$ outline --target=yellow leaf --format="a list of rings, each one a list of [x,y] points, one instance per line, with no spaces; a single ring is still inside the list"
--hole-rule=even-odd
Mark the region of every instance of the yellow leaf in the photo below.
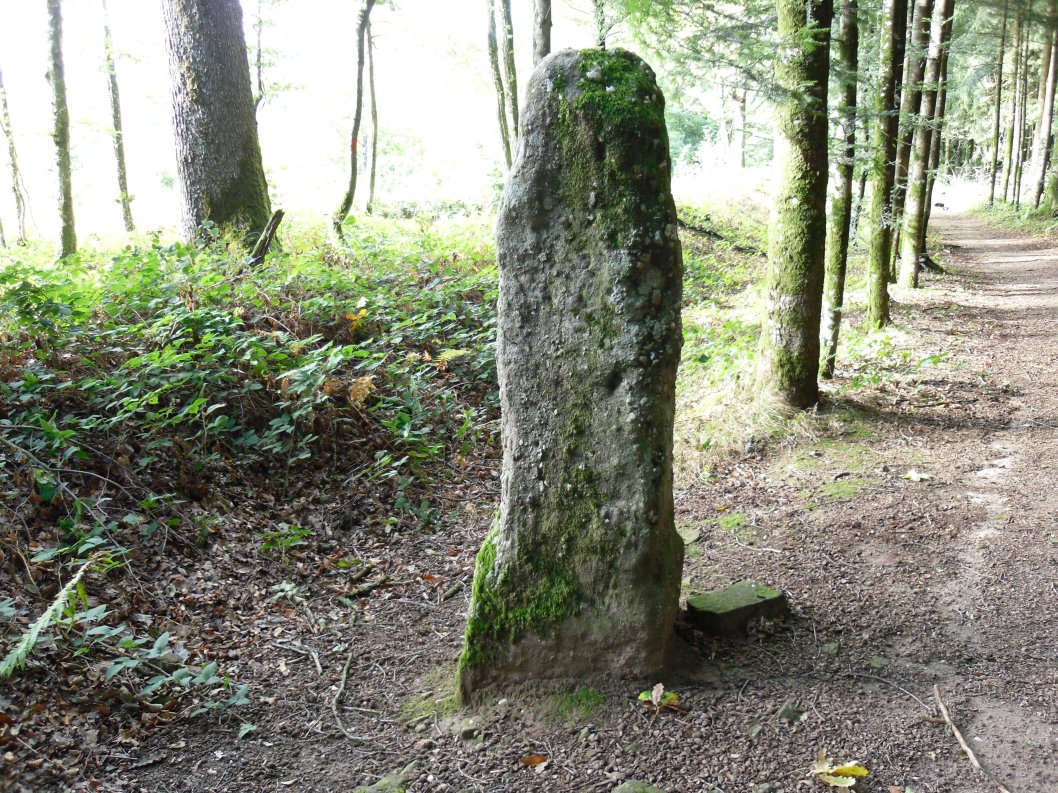
[[[441,351],[437,354],[436,359],[441,362],[448,362],[465,356],[470,354],[470,350],[460,349],[446,349]]]
[[[361,406],[375,389],[373,381],[373,376],[360,377],[353,381],[348,390],[348,397],[351,406],[356,407]]]
[[[521,765],[532,767],[540,765],[547,762],[547,756],[540,754],[532,754],[520,758]]]
[[[833,769],[832,773],[837,776],[852,777],[866,777],[869,773],[868,769],[853,762]]]

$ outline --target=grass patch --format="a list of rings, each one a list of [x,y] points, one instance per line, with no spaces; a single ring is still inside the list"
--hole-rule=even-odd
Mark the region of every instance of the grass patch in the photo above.
[[[548,698],[557,718],[566,722],[576,722],[588,719],[601,707],[607,703],[606,697],[590,687],[582,686],[577,688],[553,694]]]
[[[868,486],[868,482],[861,478],[848,477],[823,484],[819,489],[819,493],[834,502],[848,501],[856,497]]]
[[[426,719],[439,718],[454,715],[459,709],[458,685],[454,669],[447,667],[442,667],[428,673],[421,681],[419,693],[407,699],[401,706],[401,715],[404,722],[410,725]]]

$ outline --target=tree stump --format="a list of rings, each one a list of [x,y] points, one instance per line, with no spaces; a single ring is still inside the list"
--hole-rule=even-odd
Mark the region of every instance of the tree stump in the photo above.
[[[672,446],[675,382],[681,347],[682,256],[670,186],[670,161],[662,95],[650,67],[628,51],[566,50],[542,60],[529,84],[519,153],[500,204],[496,247],[500,272],[498,363],[502,405],[503,464],[501,510],[479,553],[459,674],[462,697],[531,680],[651,676],[661,667],[669,643],[680,590],[684,546],[673,525]]]

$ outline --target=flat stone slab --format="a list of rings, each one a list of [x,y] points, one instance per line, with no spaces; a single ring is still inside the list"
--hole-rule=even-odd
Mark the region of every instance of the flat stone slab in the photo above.
[[[744,631],[747,625],[754,620],[761,617],[773,619],[788,614],[788,603],[785,594],[773,588],[747,580],[688,599],[688,620],[697,627],[708,633],[727,635],[737,634]]]

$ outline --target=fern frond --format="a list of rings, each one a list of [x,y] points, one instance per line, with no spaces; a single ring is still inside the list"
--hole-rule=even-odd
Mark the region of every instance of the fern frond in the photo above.
[[[25,632],[0,664],[0,682],[11,676],[16,668],[24,667],[42,632],[58,619],[67,603],[70,594],[90,568],[97,563],[103,554],[96,554],[87,560],[60,591],[46,610]]]

